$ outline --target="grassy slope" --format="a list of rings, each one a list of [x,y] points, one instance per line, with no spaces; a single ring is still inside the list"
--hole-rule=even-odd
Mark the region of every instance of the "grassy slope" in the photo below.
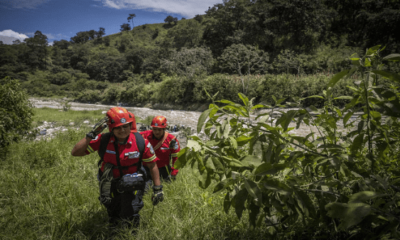
[[[97,199],[98,191],[96,176],[98,155],[94,154],[83,157],[71,157],[70,152],[75,143],[90,129],[87,127],[78,131],[72,130],[60,134],[52,140],[20,143],[11,146],[11,152],[1,164],[0,173],[3,179],[0,189],[0,239],[105,239],[108,235],[107,230],[107,216],[106,212]],[[227,215],[223,211],[223,192],[212,194],[212,187],[205,190],[199,188],[197,184],[198,171],[188,168],[181,170],[177,181],[171,184],[164,184],[165,200],[154,208],[154,215],[149,193],[144,197],[145,207],[141,210],[142,222],[136,239],[256,239],[265,238],[265,229],[252,230],[247,224],[247,213],[243,213],[243,219],[239,221],[232,209]],[[57,121],[65,118],[77,122],[81,119],[98,115],[97,111],[75,113],[71,111],[66,114],[59,112],[55,114],[53,109],[35,110],[35,120],[40,119],[48,121]],[[133,239],[127,230],[120,230],[118,239]]]

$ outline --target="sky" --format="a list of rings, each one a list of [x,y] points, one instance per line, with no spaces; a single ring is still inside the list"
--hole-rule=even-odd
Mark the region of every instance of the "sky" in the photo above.
[[[68,41],[80,31],[98,30],[101,27],[105,28],[106,35],[108,35],[120,32],[120,26],[128,21],[129,14],[137,14],[133,21],[135,27],[145,24],[159,23],[163,23],[165,18],[169,15],[175,17],[179,20],[183,17],[187,19],[192,18],[198,14],[202,14],[215,4],[222,3],[222,0],[0,0],[0,41],[6,44],[12,44],[12,41],[18,39],[21,41],[28,37],[32,37],[37,30],[38,30],[47,36],[50,46],[53,41],[63,39]]]

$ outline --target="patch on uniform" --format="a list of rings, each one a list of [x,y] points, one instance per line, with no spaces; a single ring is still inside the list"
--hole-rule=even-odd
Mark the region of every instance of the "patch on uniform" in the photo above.
[[[117,153],[115,151],[107,150],[106,149],[106,153],[113,154],[115,155]]]
[[[97,135],[94,140],[94,141],[98,139],[98,135]]]
[[[129,159],[138,158],[140,157],[140,153],[136,151],[132,152],[125,153],[125,157],[126,155]]]
[[[159,148],[162,150],[169,150],[169,148],[163,147]]]
[[[126,119],[125,118],[121,118],[120,122],[122,123],[126,123]]]
[[[149,149],[150,147],[150,152],[151,154],[155,154],[153,147],[150,145]]]

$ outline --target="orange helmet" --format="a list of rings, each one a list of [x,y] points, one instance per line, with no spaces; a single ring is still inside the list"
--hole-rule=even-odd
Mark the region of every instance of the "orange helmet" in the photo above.
[[[109,131],[112,132],[113,128],[118,127],[124,125],[128,123],[132,123],[134,120],[134,115],[129,113],[125,108],[119,107],[114,107],[107,111],[106,116],[108,117],[108,121],[107,124],[109,128]]]
[[[151,127],[164,128],[168,127],[167,120],[164,116],[157,116],[153,118],[151,125]]]
[[[129,112],[128,112],[132,118],[133,120],[132,119],[131,133],[137,132],[137,128],[136,124],[135,115],[133,113]]]

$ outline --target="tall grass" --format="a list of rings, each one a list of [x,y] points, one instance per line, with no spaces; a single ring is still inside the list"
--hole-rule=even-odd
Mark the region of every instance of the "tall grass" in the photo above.
[[[77,130],[70,130],[57,134],[53,139],[38,141],[27,141],[11,145],[9,155],[1,162],[0,173],[2,180],[0,187],[0,239],[106,239],[110,236],[107,227],[107,214],[105,208],[101,206],[97,198],[99,194],[96,176],[98,155],[94,154],[83,157],[72,157],[70,152],[75,143],[83,137],[89,128]],[[164,183],[165,200],[153,208],[150,198],[152,194],[148,193],[144,196],[145,207],[141,211],[142,221],[135,237],[131,236],[129,230],[119,230],[115,239],[257,239],[264,238],[265,233],[263,228],[255,230],[248,226],[247,216],[245,212],[242,220],[238,220],[233,210],[226,214],[221,210],[224,196],[222,193],[212,194],[212,187],[205,190],[198,187],[198,172],[188,168],[181,170],[176,181],[170,184]],[[37,114],[35,118],[50,121],[61,119],[57,114],[66,114],[73,122],[83,117],[100,116],[98,111],[82,112],[58,112],[53,117],[50,109],[34,109]],[[49,113],[47,117],[42,114]]]

